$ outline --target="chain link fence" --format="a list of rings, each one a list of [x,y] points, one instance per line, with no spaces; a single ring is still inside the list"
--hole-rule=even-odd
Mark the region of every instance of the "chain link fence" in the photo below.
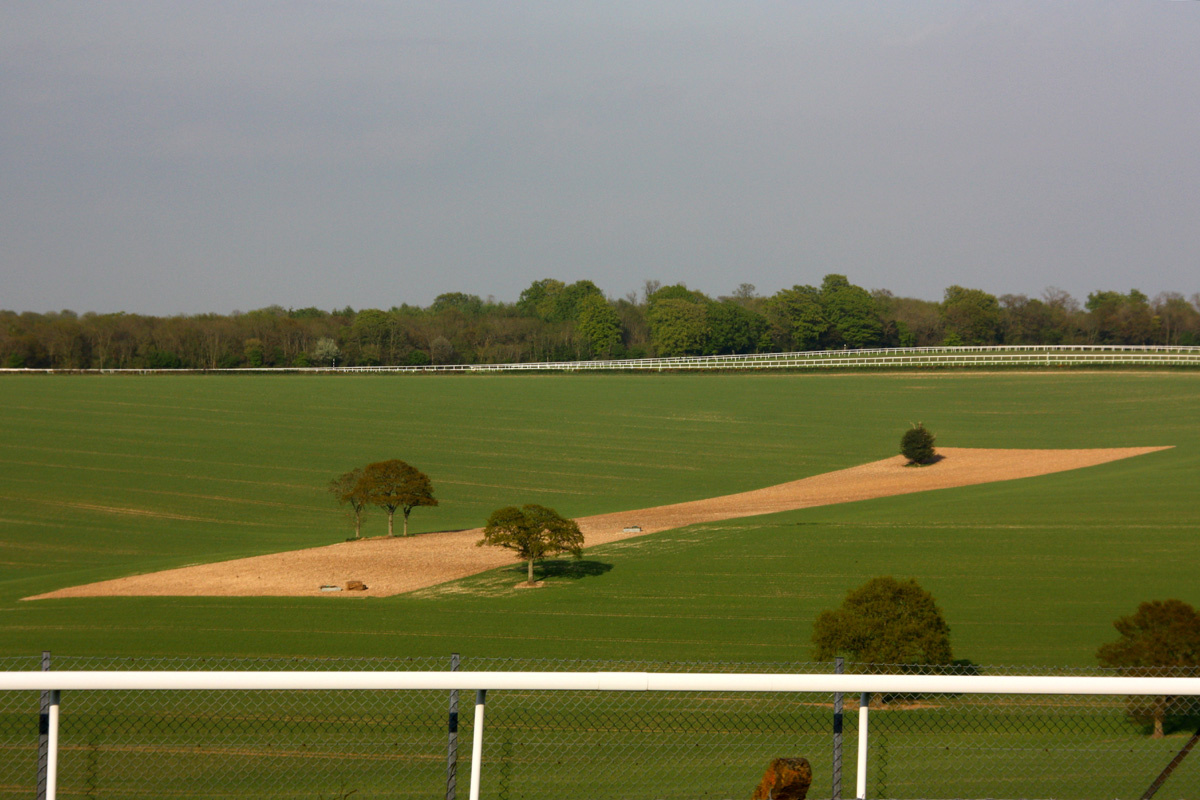
[[[60,797],[301,798],[308,800],[382,798],[464,798],[469,781],[473,692],[462,692],[455,756],[450,693],[442,691],[75,691],[62,695],[58,784]],[[845,698],[840,789],[835,771],[834,696],[825,694],[539,691],[495,691],[488,694],[483,760],[483,797],[492,800],[571,798],[670,800],[749,797],[771,758],[804,755],[814,768],[811,798],[853,797],[859,696]],[[1200,699],[1017,695],[875,695],[870,699],[867,797],[877,798],[1143,798],[1157,781],[1154,798],[1200,798],[1200,754],[1179,758],[1199,737]],[[386,659],[212,659],[55,657],[54,670],[260,671],[265,670],[376,671],[445,671],[452,658]],[[39,695],[33,692],[0,692],[0,797],[38,797]],[[831,663],[706,663],[463,658],[458,668],[470,671],[741,673],[830,673]],[[847,664],[846,672],[1011,675],[1113,675],[1113,671],[962,666],[923,668]],[[2,671],[41,669],[41,657],[0,659]],[[1196,678],[1195,669],[1140,673]],[[1154,737],[1155,718],[1161,718],[1164,736]]]

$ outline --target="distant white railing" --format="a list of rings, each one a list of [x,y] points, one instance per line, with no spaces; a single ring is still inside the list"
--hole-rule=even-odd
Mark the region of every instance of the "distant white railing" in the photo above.
[[[866,798],[869,698],[872,693],[1160,696],[1200,696],[1200,678],[1082,677],[1044,676],[979,676],[586,672],[285,672],[60,671],[0,673],[0,691],[40,691],[49,693],[46,799],[56,800],[59,708],[63,691],[265,690],[270,691],[371,690],[380,691],[476,689],[474,720],[470,800],[479,800],[480,794],[486,693],[490,690],[534,691],[856,693],[860,694],[858,736],[856,798]]]
[[[238,373],[257,374],[291,373],[314,374],[405,373],[577,372],[582,371],[680,371],[774,369],[982,367],[1170,366],[1175,367],[1200,366],[1200,346],[1122,345],[1002,345],[990,346],[935,347],[840,350],[608,360],[402,366],[307,367],[247,367],[199,369],[161,369],[139,368],[105,369],[0,369],[0,373],[93,373],[116,374]]]

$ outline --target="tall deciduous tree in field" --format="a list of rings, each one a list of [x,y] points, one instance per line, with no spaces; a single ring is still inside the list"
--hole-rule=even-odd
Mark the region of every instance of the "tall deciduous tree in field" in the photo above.
[[[363,489],[370,503],[383,507],[388,512],[388,536],[394,536],[393,522],[394,512],[399,509],[403,512],[404,522],[403,535],[408,536],[407,526],[410,512],[417,506],[437,506],[438,502],[434,497],[430,478],[419,470],[403,461],[394,459],[386,461],[372,463],[363,468],[362,479]]]
[[[477,544],[503,547],[514,550],[518,559],[527,561],[528,567],[527,580],[531,586],[534,582],[534,562],[548,556],[569,553],[576,558],[582,557],[583,536],[577,524],[572,520],[564,518],[552,509],[537,504],[527,504],[520,507],[511,506],[495,510],[488,519],[484,532],[484,537]]]
[[[1200,614],[1192,605],[1177,599],[1141,603],[1135,614],[1117,619],[1113,624],[1120,635],[1119,640],[1101,646],[1096,653],[1102,666],[1117,668],[1124,674],[1149,677],[1163,674],[1164,670],[1192,667],[1200,669]],[[1164,722],[1168,716],[1184,707],[1186,698],[1161,697],[1133,697],[1129,703],[1129,713],[1135,720],[1153,723],[1153,738],[1161,738],[1164,734]]]
[[[363,479],[363,468],[357,468],[341,475],[331,481],[328,488],[340,504],[349,505],[354,513],[355,523],[355,539],[361,538],[361,524],[365,509],[370,500]]]
[[[850,593],[839,608],[822,612],[815,622],[813,640],[816,659],[827,660],[843,654],[855,662],[881,664],[943,665],[952,663],[949,628],[932,595],[911,579],[901,582],[890,576],[875,577]]]

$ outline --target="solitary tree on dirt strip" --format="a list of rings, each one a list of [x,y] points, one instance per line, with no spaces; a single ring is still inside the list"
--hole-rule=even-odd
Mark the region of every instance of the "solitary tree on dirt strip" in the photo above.
[[[842,654],[854,662],[880,664],[943,665],[952,663],[949,628],[932,595],[911,579],[901,582],[890,576],[881,576],[872,579],[862,586],[849,592],[839,608],[822,612],[815,622],[813,640],[816,659],[826,661]]]
[[[900,451],[909,461],[909,465],[923,465],[931,462],[936,454],[934,448],[935,436],[924,427],[922,423],[918,422],[902,435]]]
[[[355,539],[361,538],[361,524],[365,509],[370,500],[363,481],[363,468],[356,468],[337,477],[330,482],[328,489],[341,504],[349,505],[354,513],[355,525]]]
[[[383,507],[388,512],[388,536],[394,536],[393,517],[397,509],[402,510],[404,519],[403,535],[408,536],[407,525],[410,512],[417,506],[437,506],[438,502],[434,497],[430,478],[419,470],[403,461],[393,459],[386,461],[372,463],[363,468],[361,481],[365,495],[370,503]]]
[[[484,537],[476,544],[502,547],[514,550],[518,559],[528,561],[527,583],[534,585],[534,562],[545,557],[569,552],[576,559],[582,558],[583,535],[574,520],[564,518],[552,509],[537,504],[527,504],[520,507],[511,506],[498,509],[491,514],[484,529]]]
[[[1181,668],[1194,668],[1192,675],[1200,675],[1200,614],[1192,605],[1177,599],[1141,603],[1135,614],[1117,619],[1113,624],[1120,635],[1118,640],[1101,646],[1096,653],[1102,666],[1117,668],[1122,674],[1150,677],[1176,672]],[[1128,706],[1130,717],[1142,724],[1153,723],[1153,738],[1163,738],[1165,719],[1187,708],[1188,698],[1160,696],[1156,697],[1131,697]]]

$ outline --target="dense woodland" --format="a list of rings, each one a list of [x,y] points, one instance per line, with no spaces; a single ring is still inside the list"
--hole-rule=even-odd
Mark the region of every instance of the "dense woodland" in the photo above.
[[[839,275],[827,275],[819,286],[799,285],[760,297],[752,285],[742,284],[731,295],[712,298],[681,285],[663,286],[649,280],[643,292],[612,300],[589,280],[568,284],[552,279],[535,281],[511,304],[462,293],[441,294],[427,309],[406,304],[385,309],[287,309],[277,306],[246,312],[158,317],[128,314],[0,312],[0,366],[38,368],[210,368],[493,363],[940,345],[1042,344],[1133,344],[1200,345],[1200,294],[1162,293],[1152,299],[1138,291],[1094,291],[1082,302],[1053,287],[1038,298],[950,286],[940,302],[898,297],[886,290],[867,291]]]

